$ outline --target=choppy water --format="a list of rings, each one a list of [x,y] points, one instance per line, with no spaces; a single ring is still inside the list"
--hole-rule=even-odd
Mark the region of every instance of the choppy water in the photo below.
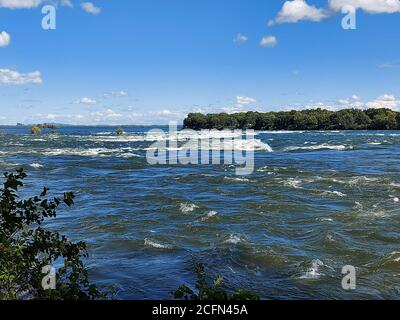
[[[55,193],[74,191],[77,196],[74,209],[62,211],[50,225],[74,239],[88,241],[91,255],[88,262],[93,280],[103,285],[115,285],[117,298],[142,299],[171,299],[170,292],[182,284],[194,284],[193,262],[203,262],[212,275],[223,274],[229,287],[251,288],[267,299],[301,299],[400,298],[400,132],[260,132],[257,136],[254,175],[237,178],[234,166],[148,166],[144,155],[151,142],[143,137],[148,128],[126,127],[127,134],[121,137],[112,135],[116,128],[104,127],[71,127],[37,137],[29,135],[26,128],[0,127],[0,170],[4,171],[23,166],[29,175],[26,191],[40,190],[45,184]],[[341,287],[341,267],[352,264],[358,270],[357,291],[345,292]]]

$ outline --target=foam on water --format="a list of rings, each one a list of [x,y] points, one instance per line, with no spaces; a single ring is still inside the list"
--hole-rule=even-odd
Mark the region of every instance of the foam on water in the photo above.
[[[196,208],[197,210],[198,206],[192,203],[181,203],[180,206],[180,210],[182,213],[187,214],[193,212]]]
[[[236,177],[224,177],[225,180],[236,182],[250,182],[250,180],[246,178]]]
[[[158,149],[162,151],[170,151],[207,150],[220,151],[229,150],[244,151],[251,152],[258,151],[273,152],[273,150],[268,144],[264,143],[260,140],[234,140],[228,141],[224,140],[219,143],[210,143],[207,145],[202,144],[195,140],[191,140],[182,146],[178,147],[156,147],[152,146],[143,149],[149,151]]]
[[[312,264],[310,268],[301,276],[300,275],[300,279],[316,279],[320,278],[323,274],[320,272],[320,268],[325,265],[324,264],[321,260],[317,259],[316,259],[312,261]]]
[[[201,219],[201,221],[206,221],[210,219],[214,218],[219,214],[215,211],[210,211],[204,215]]]
[[[284,184],[290,187],[297,189],[301,189],[301,187],[302,181],[296,178],[290,178],[285,181],[284,180]]]
[[[311,151],[318,150],[332,150],[341,151],[350,150],[354,148],[352,146],[342,145],[335,145],[323,144],[319,144],[321,145],[303,146],[292,146],[284,148],[283,150],[287,152],[303,150],[307,150]]]
[[[325,191],[321,194],[326,195],[332,195],[340,197],[346,197],[347,195],[341,192],[337,191],[332,191],[326,190],[328,191]]]
[[[225,240],[225,243],[233,244],[237,244],[243,241],[244,240],[240,237],[242,236],[232,234],[228,236],[230,237],[229,238]]]
[[[69,156],[92,157],[104,157],[108,156],[123,157],[139,157],[141,156],[130,152],[129,151],[133,149],[127,148],[114,149],[102,148],[90,148],[86,149],[80,148],[65,148],[61,149],[57,148],[55,149],[46,149],[41,152],[44,156]]]
[[[166,244],[162,244],[147,238],[144,240],[144,244],[147,246],[158,249],[172,249],[172,246]]]
[[[31,167],[37,169],[45,167],[41,164],[39,163],[38,163],[33,163],[29,165]]]

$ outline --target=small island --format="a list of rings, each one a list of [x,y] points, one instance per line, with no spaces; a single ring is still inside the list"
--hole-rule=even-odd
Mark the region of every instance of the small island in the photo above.
[[[230,129],[249,129],[270,131],[277,130],[381,130],[400,130],[400,113],[389,109],[382,108],[365,110],[355,109],[346,109],[338,111],[333,111],[322,109],[313,109],[298,111],[294,110],[290,111],[259,113],[261,112],[252,112],[229,114],[225,113],[213,114],[190,113],[184,121],[184,128],[197,130],[206,129],[215,129],[219,130]]]
[[[59,129],[59,126],[55,124],[51,124],[45,123],[44,124],[40,124],[34,125],[31,127],[31,133],[34,135],[40,135],[42,131],[42,129],[51,129],[56,130],[54,129]]]

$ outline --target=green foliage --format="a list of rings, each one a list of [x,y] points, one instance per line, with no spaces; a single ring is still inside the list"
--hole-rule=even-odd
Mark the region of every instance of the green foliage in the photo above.
[[[102,297],[96,286],[89,283],[87,270],[82,260],[87,257],[86,244],[82,242],[75,243],[70,241],[65,237],[56,232],[46,230],[42,225],[46,219],[56,217],[56,211],[62,203],[69,207],[73,205],[74,194],[66,192],[62,200],[58,198],[49,199],[45,198],[49,190],[44,188],[41,195],[26,199],[21,199],[18,195],[19,188],[23,187],[23,181],[27,176],[21,168],[15,173],[4,173],[5,180],[3,188],[0,192],[0,300],[36,299],[67,300],[88,300]],[[46,275],[42,273],[42,268],[50,265],[59,267],[56,273],[56,290],[43,290],[42,285],[42,279]]]
[[[39,128],[44,129],[58,129],[59,127],[55,124],[44,123],[42,124],[37,125]]]
[[[195,269],[197,276],[197,281],[195,286],[197,290],[196,294],[192,289],[184,285],[183,285],[176,290],[173,294],[174,294],[175,299],[179,299],[199,301],[204,300],[226,301],[233,300],[258,300],[260,299],[258,295],[254,293],[245,290],[239,289],[233,293],[229,293],[223,289],[224,280],[223,277],[219,276],[209,285],[207,281],[207,277],[204,269],[204,265],[200,264],[196,264]]]
[[[204,115],[199,113],[193,113],[188,115],[184,122],[184,128],[197,130],[204,129],[243,129],[266,130],[395,130],[400,129],[400,113],[387,109],[371,109],[367,110],[351,109],[345,109],[336,112],[320,109],[298,111],[258,113],[258,112],[237,113],[229,115],[225,113]]]
[[[39,124],[32,126],[31,131],[31,133],[35,135],[39,135],[41,134],[43,129],[57,129],[60,127],[56,126],[58,125],[45,123],[43,124]]]
[[[31,129],[31,133],[34,135],[40,135],[41,133],[41,128],[38,126],[33,126]]]

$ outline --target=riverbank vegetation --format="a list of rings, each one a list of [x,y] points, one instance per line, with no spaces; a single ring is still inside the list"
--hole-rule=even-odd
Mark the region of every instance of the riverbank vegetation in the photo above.
[[[4,173],[5,181],[3,187],[0,191],[0,300],[89,300],[104,297],[95,285],[89,283],[88,272],[83,261],[87,256],[86,244],[82,242],[75,243],[56,232],[47,230],[42,226],[45,221],[56,216],[56,211],[62,204],[68,207],[72,206],[74,197],[73,193],[65,193],[63,199],[55,198],[47,200],[46,196],[49,191],[46,187],[40,195],[25,199],[21,199],[18,190],[24,186],[23,181],[27,176],[21,168],[15,173]]]
[[[213,114],[190,113],[184,121],[184,128],[197,130],[206,129],[215,129],[219,130],[228,129],[279,130],[400,130],[400,113],[387,109],[370,109],[366,110],[354,109],[348,109],[337,111],[332,111],[321,109],[313,109],[309,110],[280,112],[269,112],[265,113],[253,112],[229,114],[225,113]]]
[[[183,285],[173,292],[175,299],[183,300],[202,301],[230,301],[234,300],[238,301],[253,300],[260,300],[260,297],[255,293],[245,290],[241,289],[237,289],[231,293],[224,289],[224,279],[222,276],[218,276],[214,281],[209,281],[208,277],[205,271],[204,265],[200,263],[196,263],[195,267],[195,271],[197,276],[197,280],[195,285],[195,289],[192,289],[185,285]]]

